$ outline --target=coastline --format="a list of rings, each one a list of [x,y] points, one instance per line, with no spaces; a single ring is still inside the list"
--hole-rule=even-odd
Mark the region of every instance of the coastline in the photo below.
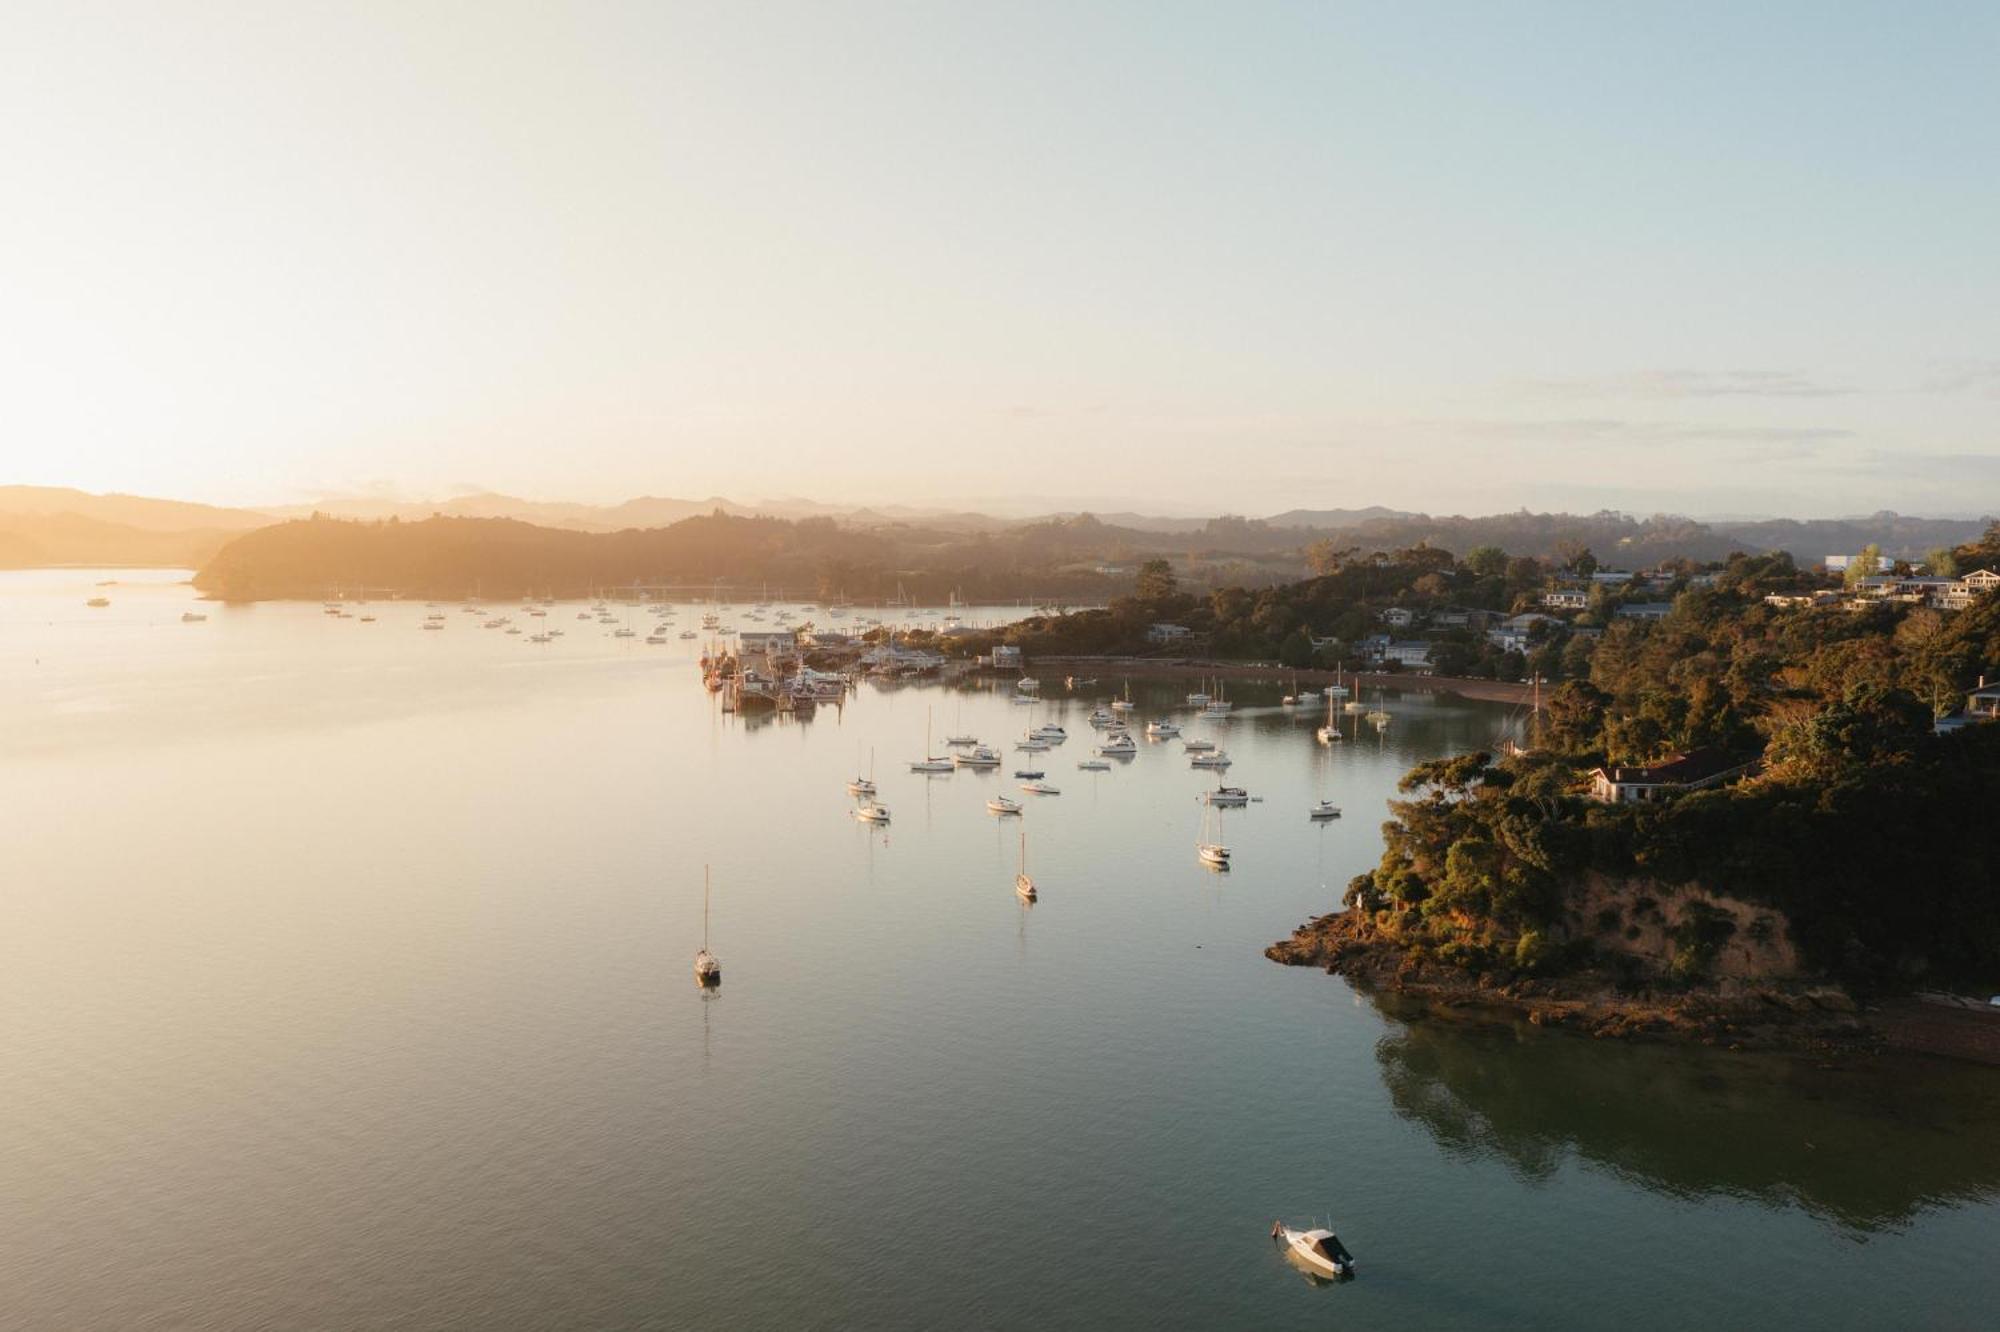
[[[1061,668],[1066,675],[1088,670],[1126,675],[1177,678],[1214,677],[1308,684],[1317,687],[1340,682],[1363,688],[1380,688],[1408,692],[1450,693],[1474,700],[1524,704],[1533,701],[1534,687],[1528,683],[1406,673],[1342,672],[1312,668],[1294,670],[1271,663],[1251,663],[1202,659],[1064,655],[1038,655],[1027,663],[1031,669]]]
[[[1316,917],[1264,951],[1267,958],[1286,966],[1316,966],[1370,994],[1394,995],[1429,1017],[1465,1021],[1504,1015],[1598,1039],[1688,1041],[1735,1050],[1777,1050],[1823,1057],[1866,1055],[1892,1050],[2000,1067],[2000,1015],[1912,996],[1862,1006],[1837,985],[1799,981],[1725,981],[1690,989],[1621,990],[1609,975],[1587,971],[1555,978],[1520,978],[1473,973],[1417,957],[1395,941],[1378,937],[1351,911]]]

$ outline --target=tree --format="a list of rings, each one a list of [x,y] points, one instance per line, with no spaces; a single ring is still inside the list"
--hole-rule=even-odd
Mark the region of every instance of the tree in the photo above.
[[[1313,541],[1306,549],[1307,564],[1317,576],[1328,576],[1339,573],[1349,559],[1359,551],[1357,547],[1338,547],[1330,538]]]
[[[1499,546],[1484,545],[1475,548],[1466,555],[1464,563],[1474,573],[1482,577],[1504,575],[1509,567],[1508,556]]]
[[[1857,586],[1863,579],[1873,577],[1878,571],[1881,565],[1881,553],[1879,545],[1875,543],[1866,544],[1860,553],[1849,561],[1844,576],[1844,584],[1849,587]]]
[[[1927,572],[1933,576],[1952,577],[1957,576],[1958,568],[1955,554],[1951,548],[1939,547],[1930,551],[1925,560]]]
[[[1145,560],[1138,568],[1136,595],[1142,601],[1152,603],[1164,601],[1174,596],[1178,589],[1177,581],[1169,561],[1163,558]]]

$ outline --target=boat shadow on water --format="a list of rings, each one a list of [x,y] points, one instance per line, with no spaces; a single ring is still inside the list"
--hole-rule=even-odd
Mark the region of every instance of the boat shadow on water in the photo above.
[[[1694,1046],[1589,1041],[1498,1017],[1469,1020],[1432,1018],[1393,996],[1370,995],[1371,1002],[1395,1024],[1375,1051],[1395,1112],[1426,1130],[1446,1152],[1501,1161],[1529,1184],[1552,1181],[1569,1160],[1609,1171],[1646,1189],[1684,1198],[1732,1197],[1774,1207],[1793,1206],[1857,1232],[1896,1229],[1929,1207],[2000,1199],[2000,1079],[1990,1069],[1911,1057],[1878,1057],[1831,1064],[1791,1055],[1735,1053]]]

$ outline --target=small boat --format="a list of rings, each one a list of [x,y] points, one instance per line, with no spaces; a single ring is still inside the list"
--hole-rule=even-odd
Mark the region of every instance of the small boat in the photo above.
[[[1108,739],[1096,748],[1096,754],[1107,757],[1136,755],[1138,746],[1128,733],[1121,733]]]
[[[532,635],[529,640],[531,643],[542,644],[546,644],[552,641],[552,637],[549,633],[543,632]]]
[[[1202,792],[1200,798],[1206,804],[1219,807],[1242,807],[1248,804],[1249,796],[1246,788],[1219,785],[1215,790]]]
[[[698,637],[696,632],[690,630],[679,633],[678,638],[682,640],[692,640]]]
[[[1077,769],[1084,771],[1110,771],[1112,767],[1111,763],[1101,760],[1082,760],[1077,763]]]
[[[421,629],[428,631],[441,631],[446,627],[443,623],[432,621],[427,621],[422,624]]]
[[[1125,682],[1125,691],[1122,697],[1116,698],[1111,701],[1110,706],[1114,712],[1125,713],[1135,710],[1136,704],[1132,701],[1129,678]]]
[[[1317,738],[1320,743],[1330,745],[1342,741],[1343,737],[1335,719],[1333,694],[1329,690],[1327,717],[1326,723],[1317,729]]]
[[[1231,867],[1230,850],[1227,846],[1218,843],[1202,842],[1196,845],[1198,861],[1215,869],[1227,870]]]
[[[720,985],[721,971],[719,960],[709,949],[709,904],[710,892],[708,867],[704,866],[704,932],[702,949],[696,954],[694,961],[694,974],[699,986],[706,988],[714,988]]]
[[[1211,752],[1197,754],[1189,761],[1192,768],[1226,769],[1232,762],[1226,752],[1218,749]]]
[[[960,735],[947,737],[946,746],[951,747],[977,746],[979,742],[975,735]]]
[[[372,614],[365,614],[359,617],[359,622],[366,623],[372,623],[377,622],[377,617]]]
[[[872,801],[867,804],[859,806],[854,810],[854,817],[861,822],[874,824],[887,824],[890,820],[890,814],[886,807]]]
[[[1162,718],[1147,723],[1146,734],[1153,738],[1172,738],[1180,735],[1180,729],[1177,724],[1170,720]]]
[[[1051,748],[1050,742],[1030,733],[1021,740],[1017,742],[1014,747],[1017,751],[1038,752],[1046,751]]]
[[[1088,724],[1095,728],[1102,728],[1114,724],[1117,720],[1116,715],[1101,707],[1097,707],[1087,717]]]
[[[1329,800],[1323,799],[1309,808],[1309,818],[1316,821],[1333,819],[1341,816],[1341,810]]]
[[[1067,740],[1067,731],[1059,725],[1052,723],[1045,723],[1032,730],[1029,734],[1052,744],[1061,744]]]
[[[987,807],[990,812],[999,815],[1019,815],[1024,808],[1021,803],[1003,795],[997,795],[988,800]]]
[[[208,618],[205,614],[189,611],[183,613],[180,618],[182,623],[194,623],[205,622]]]
[[[1020,849],[1017,874],[1015,884],[1017,895],[1027,902],[1035,902],[1038,897],[1037,885],[1025,869],[1025,830],[1022,831],[1020,842]]]
[[[1060,789],[1043,780],[1038,778],[1020,782],[1019,789],[1036,795],[1060,795]]]
[[[100,596],[89,598],[85,604],[89,608],[104,608],[110,606],[111,602],[108,598]]]
[[[1216,747],[1215,743],[1209,740],[1197,738],[1184,740],[1183,753],[1202,753],[1214,751]]]
[[[951,758],[929,755],[930,739],[930,712],[927,708],[926,721],[926,757],[920,761],[910,763],[909,767],[911,772],[930,773],[952,772],[955,766]]]
[[[952,761],[956,766],[970,768],[994,768],[1000,766],[1002,761],[1000,754],[988,746],[976,745],[970,751],[954,755]]]
[[[1274,1221],[1271,1233],[1273,1239],[1285,1244],[1289,1252],[1312,1272],[1337,1280],[1352,1277],[1356,1261],[1331,1230],[1321,1228],[1299,1231]]]

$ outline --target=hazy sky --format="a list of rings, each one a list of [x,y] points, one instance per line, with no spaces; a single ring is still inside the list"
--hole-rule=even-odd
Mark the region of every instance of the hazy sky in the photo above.
[[[286,4],[11,4],[0,49],[0,479],[250,503],[383,490],[418,499],[472,487],[591,501],[655,494],[1252,512],[1378,503],[1440,511],[1613,507],[1704,512],[1992,511],[2000,496],[2000,5],[1927,3],[1025,3]]]

